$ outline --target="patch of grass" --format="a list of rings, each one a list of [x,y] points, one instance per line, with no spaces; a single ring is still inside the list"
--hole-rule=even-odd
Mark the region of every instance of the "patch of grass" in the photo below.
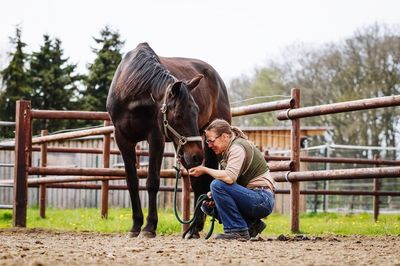
[[[100,219],[100,209],[60,209],[46,208],[46,218],[40,218],[38,208],[28,208],[27,219],[27,224],[28,228],[42,228],[55,230],[80,231],[109,232],[128,232],[132,225],[132,217],[130,209],[120,209],[116,208],[110,209],[108,219]],[[372,215],[364,213],[360,214],[349,215],[334,213],[303,213],[300,217],[300,228],[302,234],[313,235],[331,234],[340,235],[400,235],[400,214],[380,214],[378,223],[374,223]],[[267,228],[263,233],[264,236],[278,235],[283,234],[290,235],[290,215],[271,214],[265,221],[267,224]],[[160,210],[158,214],[159,219],[157,233],[161,235],[168,234],[176,234],[181,232],[181,225],[177,220],[172,210]],[[12,228],[12,210],[0,210],[0,228]],[[223,231],[223,226],[216,222],[215,225],[214,233],[219,233]],[[203,232],[207,233],[210,227],[210,220],[208,218]],[[145,209],[145,218],[147,213]]]
[[[0,224],[3,223],[7,224],[11,222],[12,222],[12,215],[11,211],[9,212],[5,212],[1,213],[0,220]]]
[[[399,214],[381,214],[378,221],[374,223],[372,214],[363,213],[359,214],[348,214],[326,213],[319,213],[310,217],[306,215],[302,215],[300,219],[301,233],[315,235],[325,234],[348,235],[400,235],[400,229]]]

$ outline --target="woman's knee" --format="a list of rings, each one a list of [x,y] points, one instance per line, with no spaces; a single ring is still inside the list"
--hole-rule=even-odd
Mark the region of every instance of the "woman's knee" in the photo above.
[[[224,182],[220,180],[216,179],[215,179],[211,182],[210,186],[211,192],[215,191],[219,191],[224,190],[224,188],[227,184]]]

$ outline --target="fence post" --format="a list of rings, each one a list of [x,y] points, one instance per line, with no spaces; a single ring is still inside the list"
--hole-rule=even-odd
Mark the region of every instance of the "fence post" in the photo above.
[[[135,167],[138,169],[140,169],[141,165],[141,161],[140,163],[141,157],[140,153],[141,151],[141,145],[139,144],[137,144],[135,148],[136,154],[136,162]]]
[[[294,163],[293,171],[295,172],[300,170],[300,118],[296,118],[291,120],[292,121],[291,136],[291,159]],[[300,182],[291,182],[290,194],[291,202],[291,230],[294,234],[299,232],[299,212],[300,190]],[[300,90],[294,87],[291,91],[291,96],[294,100],[294,104],[293,108],[300,108]]]
[[[28,175],[27,170],[28,166],[31,165],[31,124],[31,101],[19,100],[16,103],[16,122],[15,145],[14,179],[14,188],[13,223],[13,227],[26,227],[27,209],[27,196],[28,192],[27,179]]]
[[[376,178],[374,178],[373,181],[373,190],[375,193],[373,200],[373,201],[374,221],[377,222],[378,220],[380,204],[380,199],[378,193],[380,189],[380,179]],[[374,160],[378,160],[379,158],[379,156],[378,155],[374,155]],[[377,164],[374,165],[377,166]]]
[[[190,216],[190,199],[191,187],[189,175],[186,173],[184,174],[182,174],[182,216],[183,220],[189,220]],[[187,230],[189,226],[189,224],[183,224],[182,227],[183,232]]]
[[[41,218],[45,218],[46,198],[46,184],[41,184],[39,187],[39,210],[40,216]],[[41,167],[47,167],[47,144],[46,142],[42,144],[41,145],[41,150],[40,148],[41,154]],[[42,130],[41,132],[41,136],[45,136],[48,135],[48,130]],[[40,177],[44,177],[47,175],[43,175]]]
[[[329,207],[329,196],[324,194],[323,197],[323,212],[326,212]],[[331,148],[331,143],[332,142],[328,141],[325,148],[325,158],[330,158],[332,149]],[[323,189],[325,190],[329,190],[329,182],[328,180],[324,180],[323,183]],[[325,170],[330,170],[331,166],[332,165],[328,162],[326,162],[325,165]]]
[[[102,182],[101,191],[102,195],[101,200],[101,217],[107,219],[108,217],[108,209],[109,189],[109,180],[103,180]],[[108,134],[104,134],[103,137],[103,150],[102,154],[103,162],[103,168],[109,168],[110,166],[110,143],[111,135],[110,133]],[[106,120],[108,121],[104,121],[104,126],[108,126],[110,125],[110,121]]]

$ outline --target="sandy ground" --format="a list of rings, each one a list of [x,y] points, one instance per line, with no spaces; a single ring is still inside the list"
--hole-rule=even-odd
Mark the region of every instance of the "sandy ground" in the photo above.
[[[35,229],[2,229],[0,233],[0,265],[145,265],[170,265],[174,264],[191,265],[350,265],[400,265],[400,236],[368,237],[359,236],[343,237],[337,236],[315,237],[262,237],[265,239],[258,241],[225,241],[210,239],[183,240],[179,235],[171,236],[158,236],[154,239],[136,238],[127,238],[125,234],[105,234],[86,232],[64,232]]]

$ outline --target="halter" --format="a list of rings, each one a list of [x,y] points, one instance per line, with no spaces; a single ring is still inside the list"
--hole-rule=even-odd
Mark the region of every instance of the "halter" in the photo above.
[[[179,140],[176,155],[177,162],[181,163],[180,162],[180,157],[179,153],[182,146],[189,142],[199,141],[202,142],[203,140],[201,136],[191,136],[187,137],[180,134],[170,125],[167,119],[167,106],[166,102],[167,100],[167,96],[173,84],[172,84],[170,85],[169,85],[164,96],[162,107],[160,109],[163,115],[163,123],[165,136],[168,137],[168,130]]]

